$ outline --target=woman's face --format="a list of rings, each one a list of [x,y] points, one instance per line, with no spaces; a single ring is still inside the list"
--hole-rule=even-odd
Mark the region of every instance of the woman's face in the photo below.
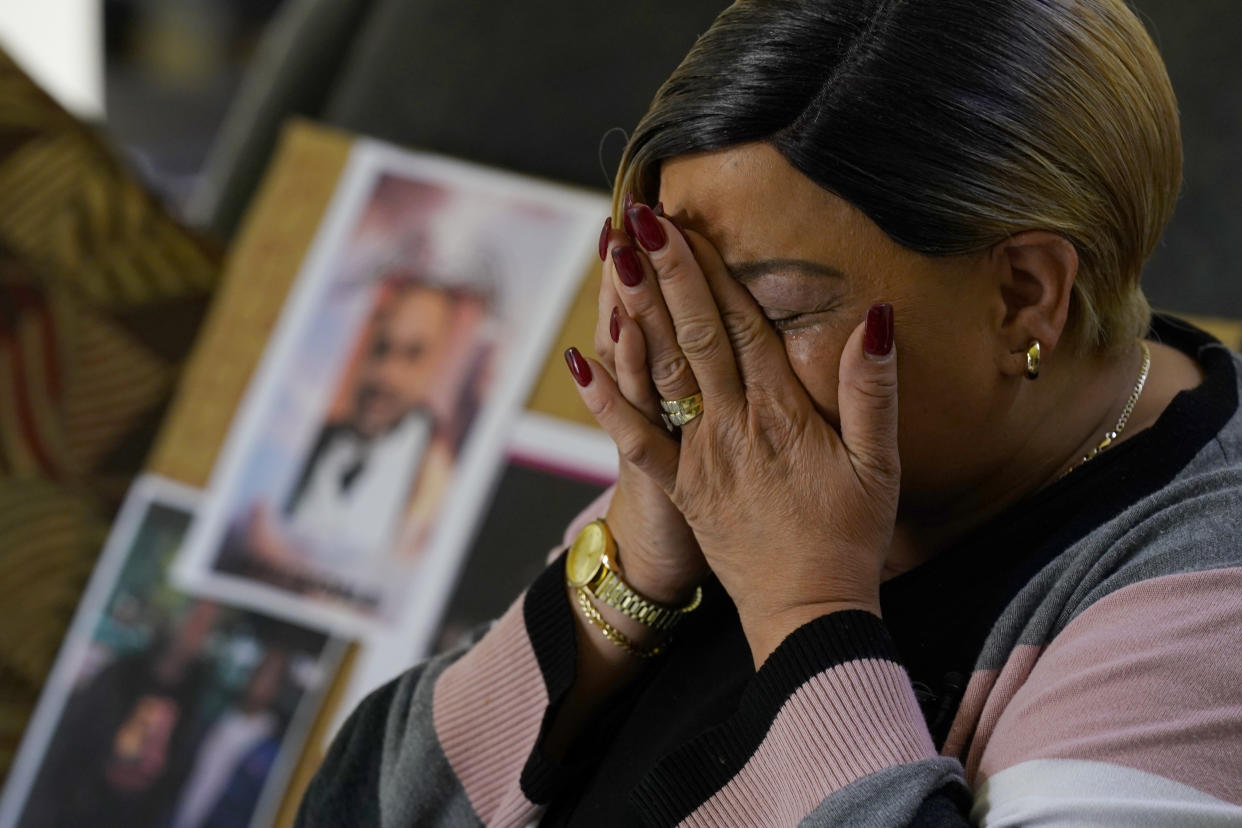
[[[1007,435],[993,433],[1013,392],[998,370],[994,330],[1004,309],[991,274],[996,262],[988,253],[935,259],[898,246],[861,212],[800,174],[768,144],[759,143],[674,159],[662,164],[660,196],[667,214],[684,227],[700,233],[715,245],[737,279],[742,281],[782,337],[791,365],[824,416],[838,429],[838,368],[844,343],[874,302],[893,303],[900,383],[900,445],[903,467],[903,507],[934,508],[969,491],[1004,458]]]

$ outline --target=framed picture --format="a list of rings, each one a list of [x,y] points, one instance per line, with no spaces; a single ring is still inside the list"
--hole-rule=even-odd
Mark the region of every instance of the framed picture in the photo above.
[[[342,645],[321,632],[186,594],[169,583],[168,569],[184,539],[200,499],[197,491],[148,475],[132,487],[95,570],[27,730],[0,801],[0,826],[25,828],[71,825],[192,828],[270,824],[327,684],[338,664]]]
[[[403,642],[430,636],[501,462],[509,432],[587,264],[607,202],[600,196],[359,139],[218,458],[207,495],[175,571],[179,582],[195,592],[273,613],[297,623],[367,638],[394,632]]]

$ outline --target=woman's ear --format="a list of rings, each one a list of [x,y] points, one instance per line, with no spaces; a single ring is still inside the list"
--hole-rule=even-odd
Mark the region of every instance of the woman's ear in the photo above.
[[[1065,328],[1071,295],[1079,264],[1077,250],[1071,242],[1056,233],[1035,230],[1021,232],[996,245],[992,251],[1000,302],[1004,310],[1000,334],[1008,355],[1003,361],[1005,373],[1021,374],[1026,370],[1026,353],[1032,342],[1038,340],[1045,357],[1054,351]]]

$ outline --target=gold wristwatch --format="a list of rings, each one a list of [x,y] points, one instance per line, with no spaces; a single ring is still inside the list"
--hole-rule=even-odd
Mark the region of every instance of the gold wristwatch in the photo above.
[[[685,615],[698,607],[702,596],[701,588],[697,588],[691,601],[685,607],[670,607],[645,598],[624,582],[619,566],[616,544],[604,520],[599,518],[582,529],[571,546],[566,559],[566,578],[570,586],[584,590],[593,597],[647,626],[663,631],[669,631],[679,623]]]

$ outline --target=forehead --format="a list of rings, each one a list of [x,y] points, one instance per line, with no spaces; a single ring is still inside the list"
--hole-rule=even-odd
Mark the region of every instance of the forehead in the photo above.
[[[677,157],[661,164],[660,197],[669,216],[705,235],[718,248],[726,262],[733,263],[773,258],[800,258],[830,264],[850,274],[877,257],[900,255],[902,251],[861,211],[804,176],[767,143],[752,143],[717,151]]]
[[[451,307],[451,301],[444,292],[428,288],[414,287],[403,291],[391,300],[387,307],[381,310],[380,318],[387,326],[407,326],[436,321],[445,316]]]

